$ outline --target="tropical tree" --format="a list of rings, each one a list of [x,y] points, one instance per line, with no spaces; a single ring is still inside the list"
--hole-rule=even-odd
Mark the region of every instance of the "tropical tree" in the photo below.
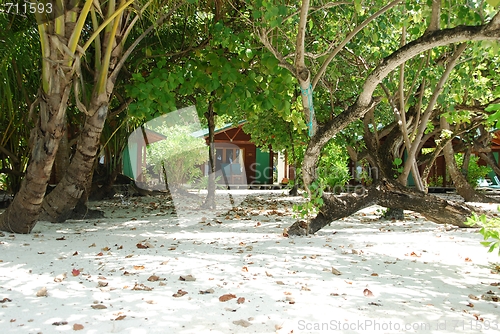
[[[295,77],[301,88],[304,117],[309,126],[311,136],[302,166],[303,180],[311,196],[319,196],[320,213],[306,224],[297,223],[289,230],[288,234],[302,234],[313,233],[334,220],[352,213],[368,205],[377,203],[383,206],[408,209],[423,213],[428,218],[439,223],[449,223],[464,227],[463,218],[471,213],[470,208],[459,204],[437,199],[433,196],[406,188],[394,181],[392,159],[387,163],[386,157],[375,154],[373,161],[379,172],[379,176],[371,187],[367,188],[363,196],[344,196],[340,198],[326,194],[312,194],[309,188],[317,178],[316,171],[322,148],[351,123],[363,117],[381,103],[381,98],[372,96],[385,79],[406,62],[431,49],[468,41],[497,40],[500,16],[486,4],[478,8],[467,8],[459,6],[460,13],[471,19],[469,25],[453,26],[449,25],[442,29],[438,19],[424,20],[426,16],[440,18],[441,6],[440,1],[433,1],[433,6],[421,3],[404,4],[400,1],[394,1],[384,6],[375,1],[362,7],[360,0],[352,4],[330,3],[313,7],[309,1],[302,1],[300,7],[290,4],[276,4],[270,1],[257,1],[252,8],[255,27],[264,46],[272,52],[282,67],[287,68]],[[345,62],[335,61],[342,54],[350,52],[361,52],[366,49],[365,44],[354,43],[356,37],[369,33],[368,25],[374,25],[379,34],[394,35],[394,28],[400,31],[403,24],[409,30],[421,33],[410,42],[403,41],[402,45],[393,47],[392,51],[380,49],[378,53],[371,52],[376,59],[368,69],[360,74],[363,80],[352,79],[355,83],[359,82],[346,108],[334,108],[340,104],[331,98],[330,120],[318,123],[317,118],[321,111],[315,108],[313,90],[329,90],[335,96],[336,83],[350,81],[340,77]],[[395,17],[388,26],[383,17]],[[447,13],[453,13],[454,7],[446,7]],[[334,40],[328,40],[325,36],[334,36]],[[321,20],[317,16],[331,18]],[[415,15],[423,19],[414,20]]]
[[[66,109],[75,73],[79,72],[80,66],[80,59],[77,55],[78,42],[82,34],[83,28],[93,2],[89,0],[83,4],[75,6],[69,1],[58,1],[54,3],[54,13],[59,14],[47,17],[47,11],[36,12],[41,51],[41,85],[38,97],[33,103],[32,108],[36,110],[35,127],[32,132],[31,145],[32,149],[30,161],[20,188],[12,203],[0,217],[0,229],[13,232],[24,233],[29,233],[35,225],[41,210],[41,206],[61,137],[64,135]]]
[[[100,139],[107,118],[117,79],[127,59],[145,37],[174,14],[185,1],[173,2],[163,2],[154,8],[157,12],[149,26],[143,30],[141,34],[129,42],[129,37],[133,29],[154,3],[150,1],[132,6],[133,0],[97,2],[90,7],[91,21],[90,38],[81,43],[81,52],[86,53],[92,45],[93,57],[89,56],[90,60],[88,65],[93,69],[93,88],[91,92],[80,91],[83,85],[75,85],[75,98],[77,107],[85,116],[85,121],[77,142],[76,151],[63,178],[52,192],[44,198],[42,219],[57,222],[61,222],[67,219],[80,200],[83,205],[86,201],[90,190],[95,161],[100,145]]]
[[[209,129],[210,165],[212,171],[209,175],[208,194],[204,206],[215,208],[214,196],[215,192],[215,163],[213,137],[217,117],[230,121],[247,120],[246,129],[262,127],[264,122],[261,116],[274,111],[284,115],[289,113],[291,105],[288,101],[283,102],[281,96],[290,94],[290,84],[293,78],[287,73],[276,71],[277,62],[268,52],[255,43],[251,29],[246,26],[248,22],[234,14],[235,9],[226,2],[216,3],[214,8],[200,6],[197,12],[192,14],[192,20],[186,20],[185,29],[190,36],[201,30],[197,38],[203,42],[191,47],[190,52],[175,53],[177,46],[170,44],[174,51],[168,50],[163,51],[166,56],[156,55],[151,71],[146,77],[139,71],[133,75],[133,81],[129,88],[129,94],[135,101],[130,105],[129,113],[135,117],[153,118],[188,105],[195,104],[201,118],[205,118]],[[256,139],[257,143],[266,146],[272,144],[273,140],[269,135],[267,142]],[[270,130],[276,120],[269,117]],[[275,136],[280,136],[280,129],[274,128]]]
[[[39,85],[40,72],[32,70],[38,68],[40,59],[39,54],[40,50],[38,34],[34,22],[17,15],[0,15],[0,76],[0,128],[2,129],[0,137],[0,174],[4,175],[0,184],[4,189],[13,194],[19,191],[21,183],[29,158],[30,150],[29,146],[30,130],[33,124],[28,111],[36,96]]]

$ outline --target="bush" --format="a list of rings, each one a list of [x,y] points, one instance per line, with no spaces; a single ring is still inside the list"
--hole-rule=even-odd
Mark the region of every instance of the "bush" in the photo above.
[[[479,156],[471,155],[466,177],[469,184],[475,188],[478,184],[479,180],[486,177],[492,170],[489,166],[482,166],[478,165]],[[463,154],[456,154],[455,157],[457,164],[460,169],[463,169]]]
[[[335,190],[344,186],[349,181],[351,177],[348,166],[348,154],[338,145],[330,141],[323,149],[318,166],[318,178],[319,182],[322,186],[331,188]]]

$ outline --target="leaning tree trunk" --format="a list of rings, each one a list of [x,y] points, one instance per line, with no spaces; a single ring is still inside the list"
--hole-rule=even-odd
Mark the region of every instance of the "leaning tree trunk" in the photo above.
[[[64,66],[51,64],[49,76],[52,80],[49,90],[45,93],[41,89],[40,106],[36,127],[32,131],[32,138],[33,142],[31,158],[27,168],[26,175],[21,184],[20,190],[16,195],[12,203],[0,217],[0,230],[18,233],[30,233],[38,220],[43,200],[56,156],[60,140],[64,133],[66,108],[71,86],[71,74]],[[54,60],[54,64],[61,63]]]
[[[76,151],[66,173],[61,181],[51,193],[47,195],[43,203],[43,211],[41,219],[53,222],[63,222],[68,218],[84,193],[89,191],[89,184],[88,180],[92,177],[94,163],[100,144],[100,136],[106,120],[108,109],[107,103],[103,103],[99,105],[94,103],[94,108],[90,110],[91,116],[87,116],[84,127],[81,132],[78,139]]]
[[[477,192],[475,190],[469,183],[460,170],[457,165],[454,155],[454,150],[451,141],[444,145],[443,149],[443,153],[445,158],[446,164],[457,193],[467,202],[491,202],[495,200]],[[449,130],[450,127],[445,117],[441,117],[440,122],[442,130]]]
[[[286,232],[289,236],[305,235],[313,234],[334,221],[353,214],[360,210],[373,205],[379,205],[387,207],[396,208],[415,211],[421,214],[426,218],[438,224],[448,224],[460,227],[468,227],[465,223],[467,217],[477,210],[465,204],[445,200],[436,196],[408,188],[402,186],[394,180],[382,179],[365,190],[363,194],[349,194],[338,196],[327,194],[323,195],[324,204],[321,209],[321,212],[308,224],[302,221],[295,222]]]

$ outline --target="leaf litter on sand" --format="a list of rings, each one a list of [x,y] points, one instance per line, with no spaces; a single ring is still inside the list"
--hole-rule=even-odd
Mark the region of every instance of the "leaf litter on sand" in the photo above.
[[[164,301],[176,302],[171,312],[180,322],[192,307],[199,307],[202,303],[217,302],[217,310],[209,321],[218,322],[224,321],[236,331],[250,325],[253,332],[272,332],[277,327],[290,334],[286,323],[301,316],[320,321],[318,309],[342,313],[340,306],[358,316],[380,316],[379,312],[392,306],[382,296],[391,298],[407,288],[407,279],[416,273],[412,289],[426,292],[422,305],[432,304],[433,314],[451,315],[450,306],[445,310],[438,298],[430,297],[442,292],[433,279],[428,279],[426,284],[421,284],[427,272],[437,273],[430,265],[425,273],[420,269],[407,272],[420,262],[409,262],[422,256],[426,261],[432,250],[426,247],[427,252],[422,254],[407,234],[398,234],[395,227],[389,232],[377,230],[380,224],[372,222],[369,228],[361,229],[351,220],[338,222],[314,235],[306,238],[283,239],[279,231],[290,222],[281,216],[283,226],[279,228],[268,223],[264,214],[269,213],[262,200],[255,200],[250,206],[260,205],[263,209],[245,208],[231,211],[229,221],[216,225],[212,219],[212,227],[197,225],[177,225],[177,220],[151,220],[141,228],[139,217],[131,226],[131,219],[121,219],[111,223],[104,221],[95,225],[99,233],[89,232],[78,240],[70,234],[71,249],[64,249],[64,243],[55,242],[55,235],[48,232],[45,238],[39,233],[38,239],[50,239],[43,249],[45,254],[35,255],[45,261],[51,254],[51,245],[56,243],[56,261],[51,266],[47,281],[39,281],[37,287],[46,286],[50,293],[47,299],[37,299],[42,303],[53,303],[52,297],[63,291],[75,296],[79,294],[88,297],[84,312],[91,316],[98,314],[116,320],[124,315],[110,312],[124,308],[128,311],[124,323],[139,329],[137,317],[132,316],[139,304],[149,307],[148,324],[140,324],[150,331],[155,324],[154,314],[160,316]],[[488,280],[481,276],[488,288],[481,290],[468,287],[460,290],[462,306],[449,299],[456,310],[468,309],[465,317],[489,320],[491,313],[487,307],[497,299],[496,286],[489,283],[499,279]],[[478,277],[480,256],[465,250],[459,259],[461,264],[467,265],[467,271],[475,270],[476,275],[467,274],[472,281]],[[133,296],[133,302],[124,302],[112,296],[110,300],[92,295],[109,293],[109,289],[98,289],[108,282],[110,286],[120,287],[119,294]],[[272,316],[277,315],[279,319],[248,320],[257,308]],[[455,269],[455,264],[445,262],[453,256],[444,257],[445,252],[441,250],[443,256],[437,259],[446,264],[442,269],[444,274],[454,277],[454,272],[445,271],[447,267]],[[405,301],[397,305],[399,313],[411,316],[405,308],[418,306]],[[19,301],[16,289],[11,282],[9,292],[0,296]],[[391,234],[388,250],[381,249],[381,234]],[[381,296],[379,301],[363,291],[366,287]],[[46,270],[32,265],[39,280]],[[481,300],[469,299],[474,308],[465,306],[469,300],[462,298],[471,294]],[[95,330],[95,324],[80,321],[88,331]],[[69,302],[64,308],[55,303],[53,308],[73,310]],[[424,228],[431,233],[436,228],[427,222]],[[157,282],[153,293],[145,288],[153,284],[147,282]],[[137,248],[138,243],[145,246],[148,241],[155,247]],[[17,318],[16,324],[21,323],[19,317],[7,314],[5,319]],[[94,298],[100,298],[95,307],[88,307]],[[11,261],[2,254],[3,266]],[[394,285],[394,275],[399,277],[400,285]],[[404,248],[399,246],[398,238],[405,240]],[[356,248],[346,249],[339,246],[350,244]],[[453,292],[450,287],[445,293],[453,298]],[[217,301],[224,295],[230,295],[226,301]],[[73,268],[80,271],[76,276],[71,272]],[[370,248],[365,248],[366,240],[370,240]],[[67,288],[75,287],[84,289],[71,291]],[[262,222],[258,229],[254,229],[256,222]],[[363,300],[364,308],[359,306],[359,298]],[[70,320],[67,315],[56,319]],[[463,240],[473,240],[468,234]],[[188,273],[197,280],[190,281]],[[486,293],[491,288],[495,295]],[[186,329],[191,324],[182,322]],[[1,306],[10,306],[6,300]],[[463,261],[468,257],[475,262]],[[341,250],[348,250],[347,254],[341,254]],[[352,253],[352,249],[358,250],[358,254]],[[100,251],[104,252],[102,256],[96,256]],[[66,272],[68,277],[58,276]],[[458,230],[454,236],[459,239]],[[435,260],[429,258],[429,265]],[[247,222],[243,218],[254,219]],[[126,269],[130,273],[122,275]],[[283,295],[284,290],[291,293]]]

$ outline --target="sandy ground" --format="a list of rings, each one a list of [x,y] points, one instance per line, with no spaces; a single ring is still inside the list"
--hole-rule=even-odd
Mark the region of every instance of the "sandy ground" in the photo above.
[[[180,217],[172,216],[172,204],[161,197],[120,198],[91,205],[106,211],[106,219],[73,221],[63,224],[38,223],[31,235],[12,235],[5,232],[0,238],[0,328],[3,333],[55,333],[60,332],[107,333],[494,333],[500,332],[500,279],[497,254],[487,254],[487,249],[480,245],[481,237],[474,229],[457,229],[431,223],[415,213],[407,212],[405,221],[380,220],[380,207],[371,207],[351,217],[336,222],[313,236],[289,239],[282,236],[283,229],[293,221],[291,203],[298,198],[287,197],[282,191],[240,191],[235,210],[215,212],[197,210],[198,200],[192,196],[175,204]]]

